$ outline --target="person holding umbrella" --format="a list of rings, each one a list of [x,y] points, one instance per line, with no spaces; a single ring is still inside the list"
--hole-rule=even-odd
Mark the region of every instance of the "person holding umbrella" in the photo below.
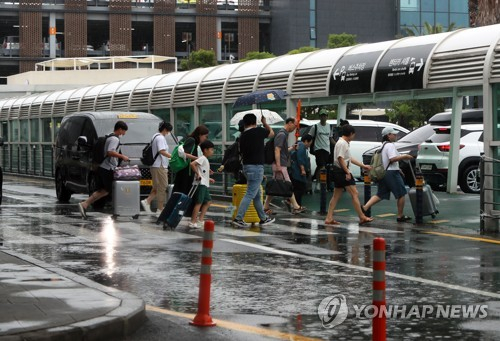
[[[240,152],[242,156],[243,172],[247,179],[247,190],[241,201],[235,218],[232,223],[235,227],[248,227],[248,224],[242,219],[252,201],[260,219],[260,225],[263,226],[273,223],[275,219],[268,217],[264,211],[261,199],[261,184],[263,180],[264,172],[264,139],[274,137],[274,132],[267,123],[265,117],[262,117],[261,120],[263,127],[257,127],[257,117],[253,114],[247,114],[243,117],[244,125],[244,130],[240,137]]]

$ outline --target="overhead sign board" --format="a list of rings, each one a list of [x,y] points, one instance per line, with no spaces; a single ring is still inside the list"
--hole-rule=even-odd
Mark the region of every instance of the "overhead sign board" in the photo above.
[[[345,55],[336,63],[334,67],[330,84],[329,94],[333,95],[368,93],[371,91],[371,78],[374,66],[382,51],[373,51],[373,52]]]
[[[375,89],[376,92],[398,90],[423,89],[423,76],[426,62],[435,44],[412,46],[390,49],[382,58],[377,68],[376,74]]]

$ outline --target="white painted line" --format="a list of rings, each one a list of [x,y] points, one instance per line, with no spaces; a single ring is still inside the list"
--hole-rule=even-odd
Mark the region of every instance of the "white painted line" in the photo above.
[[[373,272],[373,269],[365,267],[350,264],[346,264],[341,262],[318,258],[287,251],[279,250],[274,248],[247,242],[228,239],[221,239],[227,242],[252,247],[272,253],[288,256],[300,258],[311,261],[334,265],[367,272]],[[386,276],[427,284],[440,287],[478,295],[500,299],[500,293],[496,293],[479,290],[474,289],[457,285],[449,284],[432,280],[390,272],[386,272]]]

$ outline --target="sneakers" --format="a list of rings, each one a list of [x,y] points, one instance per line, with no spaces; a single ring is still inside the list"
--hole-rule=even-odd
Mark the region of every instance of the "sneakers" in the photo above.
[[[268,216],[265,220],[261,220],[259,224],[261,226],[265,226],[270,224],[276,221],[274,220],[276,219],[269,217]]]
[[[235,219],[232,221],[232,225],[237,227],[244,228],[248,227],[248,224],[242,220],[240,219]]]
[[[198,229],[199,227],[198,222],[192,223],[194,222],[189,222],[188,225],[189,228]]]
[[[147,199],[141,200],[141,205],[145,212],[151,214],[152,212],[150,208],[150,204],[147,203]]]
[[[79,211],[82,217],[82,218],[87,219],[86,211],[82,204],[83,203],[78,203],[78,205]]]

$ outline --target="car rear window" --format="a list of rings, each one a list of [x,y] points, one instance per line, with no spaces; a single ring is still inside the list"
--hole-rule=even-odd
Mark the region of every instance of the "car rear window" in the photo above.
[[[434,126],[428,124],[428,125],[423,126],[412,131],[400,139],[398,139],[398,142],[415,143],[420,143],[428,139],[435,133],[434,130]]]
[[[449,142],[451,139],[450,130],[451,129],[447,128],[442,127],[444,128],[435,128],[435,133],[431,136],[429,138],[426,142],[433,143],[438,143]],[[474,131],[469,130],[461,129],[460,136],[461,138]]]

